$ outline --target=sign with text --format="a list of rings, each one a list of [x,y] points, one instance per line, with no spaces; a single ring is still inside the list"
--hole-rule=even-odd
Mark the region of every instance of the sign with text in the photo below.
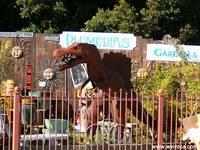
[[[147,60],[167,61],[181,61],[181,57],[178,55],[178,51],[176,49],[173,45],[161,44],[147,44]],[[200,62],[200,46],[184,45],[180,45],[182,51],[183,49],[184,54],[184,58],[185,58],[189,61],[193,61]]]
[[[132,49],[136,47],[136,38],[133,34],[119,33],[109,33],[91,32],[62,32],[64,33],[60,34],[60,44],[62,47],[66,47],[70,45],[74,42],[76,42],[87,43],[96,45],[98,49],[107,49],[126,50],[134,50]]]

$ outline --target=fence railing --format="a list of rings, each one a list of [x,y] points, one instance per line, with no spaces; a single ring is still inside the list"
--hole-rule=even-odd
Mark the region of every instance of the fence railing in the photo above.
[[[192,97],[188,97],[182,93],[178,93],[170,95],[146,95],[132,92],[126,92],[120,91],[119,94],[110,92],[105,93],[101,91],[86,97],[79,97],[63,91],[45,91],[31,92],[27,95],[21,95],[17,88],[13,96],[5,97],[2,98],[3,106],[1,113],[1,145],[2,149],[11,149],[15,150],[20,149],[79,149],[134,149],[138,150],[143,149],[149,150],[150,149],[195,149],[195,145],[183,139],[186,132],[182,123],[183,119],[194,115],[200,113],[200,101],[198,96]],[[8,100],[11,100],[12,105],[8,107]]]

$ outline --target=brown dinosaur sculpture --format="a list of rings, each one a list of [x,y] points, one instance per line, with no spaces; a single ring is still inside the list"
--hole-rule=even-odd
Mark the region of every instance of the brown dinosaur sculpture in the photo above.
[[[131,60],[124,55],[120,53],[114,53],[112,52],[108,54],[104,54],[103,60],[98,50],[95,45],[84,43],[74,43],[66,48],[62,48],[54,50],[53,55],[57,57],[62,57],[62,61],[59,64],[61,70],[69,68],[81,63],[87,63],[87,70],[89,78],[84,84],[83,82],[82,89],[90,80],[92,83],[94,88],[97,88],[107,92],[111,89],[111,95],[114,96],[114,92],[117,92],[117,97],[119,97],[120,89],[123,91],[122,93],[128,92],[129,97],[132,86],[130,81],[131,73]],[[112,101],[112,111],[113,111],[112,115],[116,122],[121,124],[125,124],[125,101],[121,102],[121,108],[119,102],[120,101]],[[147,117],[147,113],[140,102],[138,102],[138,115],[136,115],[136,101],[132,101],[133,115],[138,116],[138,119],[142,121],[146,124],[148,123],[151,127],[152,119],[150,115]],[[97,102],[95,99],[91,104],[91,109],[92,115],[89,115],[88,120],[88,125],[96,123],[97,119]],[[98,102],[99,108],[99,113],[103,108],[103,102]],[[127,105],[130,110],[131,107],[131,103],[129,100]],[[148,122],[146,118],[150,118],[149,119]],[[141,114],[146,114],[146,115]]]

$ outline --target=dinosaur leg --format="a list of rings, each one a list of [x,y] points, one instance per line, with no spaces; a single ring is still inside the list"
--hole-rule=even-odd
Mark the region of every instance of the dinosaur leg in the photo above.
[[[95,134],[97,127],[97,117],[99,114],[103,109],[103,100],[101,99],[95,100],[97,99],[93,100],[90,107],[90,111],[88,115],[88,124],[87,135],[91,134],[93,136]]]
[[[125,115],[126,111],[125,104],[124,102],[116,101],[112,101],[112,115],[114,122],[118,124],[119,125],[115,128],[117,129],[114,129],[114,133],[115,137],[113,138],[117,138],[118,142],[122,141],[124,135],[123,132],[124,134],[125,124]],[[117,132],[117,136],[116,134]]]
[[[152,124],[154,121],[154,129],[157,129],[157,122],[153,120],[151,115],[148,114],[146,109],[144,108],[143,107],[141,103],[142,102],[136,101],[132,101],[132,109],[131,106],[131,101],[128,101],[127,104],[129,110],[133,109],[132,110],[132,114],[138,119],[142,122],[146,124],[148,124],[149,128],[152,128]]]
[[[82,95],[82,91],[85,86],[89,83],[90,79],[88,78],[86,81],[85,80],[81,86],[80,90],[78,92],[78,96],[81,97]]]
[[[81,86],[81,90],[89,83],[90,79],[89,78],[85,81],[84,82]]]

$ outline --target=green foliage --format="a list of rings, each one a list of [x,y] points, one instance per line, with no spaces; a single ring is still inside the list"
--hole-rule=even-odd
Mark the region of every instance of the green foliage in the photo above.
[[[98,9],[97,14],[96,12],[96,16],[93,16],[91,20],[90,20],[85,23],[85,28],[81,30],[86,31],[99,31],[99,32],[103,31],[108,32],[109,30],[109,29],[106,25],[105,19],[106,21],[109,17],[111,13],[109,9],[106,10],[102,9]]]
[[[147,94],[156,93],[154,94],[158,94],[161,89],[163,93],[167,93],[170,94],[175,92],[178,90],[185,90],[185,92],[191,96],[195,94],[200,94],[200,65],[195,63],[187,62],[181,62],[173,64],[163,64],[159,62],[157,62],[152,69],[147,78],[138,80],[137,78],[133,77],[132,80],[134,85],[136,85],[136,89],[140,91],[142,91]]]
[[[139,34],[143,35],[145,37],[157,39],[162,39],[163,35],[167,34],[171,34],[172,36],[177,37],[181,40],[181,42],[186,44],[187,43],[191,44],[192,43],[199,43],[199,39],[200,35],[199,30],[200,26],[200,22],[198,18],[200,17],[200,13],[199,8],[200,4],[197,1],[193,0],[148,0],[146,3],[146,7],[144,7],[140,10],[141,18],[141,19],[138,24],[139,28]]]
[[[3,80],[5,80],[10,72],[10,65],[12,61],[10,60],[12,60],[11,53],[11,45],[12,47],[11,41],[10,41],[7,39],[2,39],[1,43],[0,44],[0,82],[1,84]]]
[[[42,32],[53,33],[58,32],[64,28],[66,25],[67,27],[67,21],[69,18],[68,12],[62,0],[51,1],[47,1],[43,0],[44,1],[32,0],[16,0],[16,4],[20,7],[20,15],[23,20],[26,21],[26,26],[21,30],[25,31],[38,32]]]
[[[117,1],[111,0],[92,0],[94,1],[88,0],[83,1],[79,0],[75,1],[65,0],[54,0],[50,1],[44,0],[9,0],[0,2],[0,31],[14,31],[19,30],[37,32],[54,33],[58,33],[64,30],[72,30],[76,31],[80,30],[87,31],[116,32],[132,32],[136,35],[160,40],[165,34],[169,34],[180,39],[183,44],[199,44],[200,34],[200,3],[195,0],[142,0],[138,1],[124,0]]]
[[[144,6],[145,0],[140,3],[141,4],[127,0],[120,0],[118,5],[117,3],[112,10],[108,9],[98,9],[96,15],[92,17],[92,19],[85,22],[85,28],[81,29],[84,31],[90,31],[113,32],[132,32],[136,35],[138,35],[149,38],[160,39],[166,34],[171,34],[171,35],[180,39],[182,43],[188,44],[195,43],[199,43],[200,34],[199,30],[200,26],[200,22],[198,18],[200,17],[199,8],[199,4],[197,1],[191,0],[147,0]]]
[[[20,21],[21,21],[19,16],[18,13],[19,10],[18,9],[15,5],[15,0],[5,0],[0,1],[0,19],[1,17],[0,22],[0,31],[15,31],[20,29]]]
[[[1,88],[0,94],[2,94],[1,92],[6,89],[2,83],[4,80],[8,79],[11,71],[10,69],[10,65],[12,62],[11,49],[11,45],[12,47],[11,41],[10,41],[7,39],[2,39],[0,43],[0,90]],[[0,109],[3,109],[5,107],[5,109],[11,109],[12,107],[12,102],[13,102],[12,98],[9,97],[5,98],[1,97],[0,100]],[[4,104],[5,102],[5,105]]]
[[[196,27],[192,27],[190,24],[186,24],[185,26],[180,28],[179,38],[181,42],[187,44],[185,43],[190,43],[191,41],[195,41],[198,39],[196,39],[198,36],[198,29]]]
[[[23,22],[22,23],[22,30],[25,31],[39,32],[50,33],[59,33],[63,31],[64,30],[80,30],[84,23],[96,13],[98,6],[104,8],[104,7],[108,8],[108,7],[113,5],[113,0],[106,1],[106,3],[105,4],[105,0],[100,1],[96,0],[90,1],[92,0],[83,1],[79,0],[75,1],[65,0],[50,0],[52,1],[46,0],[15,0],[20,13],[19,14]]]
[[[81,30],[86,31],[99,31],[104,32],[102,31],[109,32],[133,32],[136,26],[136,21],[135,16],[134,18],[136,12],[133,6],[132,8],[125,0],[120,0],[118,4],[114,6],[113,10],[107,9],[106,10],[102,9],[98,9],[98,10],[95,16],[93,16],[93,18],[85,23],[85,28]]]
[[[173,38],[171,38],[167,40],[169,44],[173,45],[176,50],[178,55],[181,59],[181,61],[177,62],[170,63],[170,62],[166,63],[160,62],[152,62],[153,65],[150,67],[145,66],[144,69],[149,70],[148,76],[146,78],[138,79],[137,75],[132,74],[132,81],[134,86],[135,84],[135,89],[139,91],[144,92],[144,94],[155,94],[159,95],[161,91],[165,94],[171,94],[180,92],[184,92],[188,96],[195,96],[195,94],[200,94],[199,90],[200,88],[200,64],[196,62],[189,62],[188,60],[188,56],[185,52],[180,44],[181,44],[179,39]],[[135,68],[134,63],[132,66],[132,70],[136,69]]]
[[[194,0],[179,0],[180,2],[180,7],[181,13],[179,18],[180,18],[179,24],[180,28],[186,29],[185,32],[187,29],[187,32],[186,32],[189,37],[188,39],[186,36],[187,42],[187,43],[191,44],[192,43],[196,44],[197,42],[199,45],[200,29],[200,20],[198,19],[200,16],[200,3],[198,1]],[[191,31],[193,34],[192,38],[191,36]]]
[[[155,37],[161,39],[164,34],[169,33],[173,33],[173,36],[177,34],[176,31],[176,30],[178,26],[174,24],[176,24],[177,23],[180,12],[180,10],[178,6],[178,0],[148,0],[146,4],[146,8],[141,9],[140,14],[141,12],[142,19],[141,19],[139,27],[140,27],[140,33],[145,37]]]

